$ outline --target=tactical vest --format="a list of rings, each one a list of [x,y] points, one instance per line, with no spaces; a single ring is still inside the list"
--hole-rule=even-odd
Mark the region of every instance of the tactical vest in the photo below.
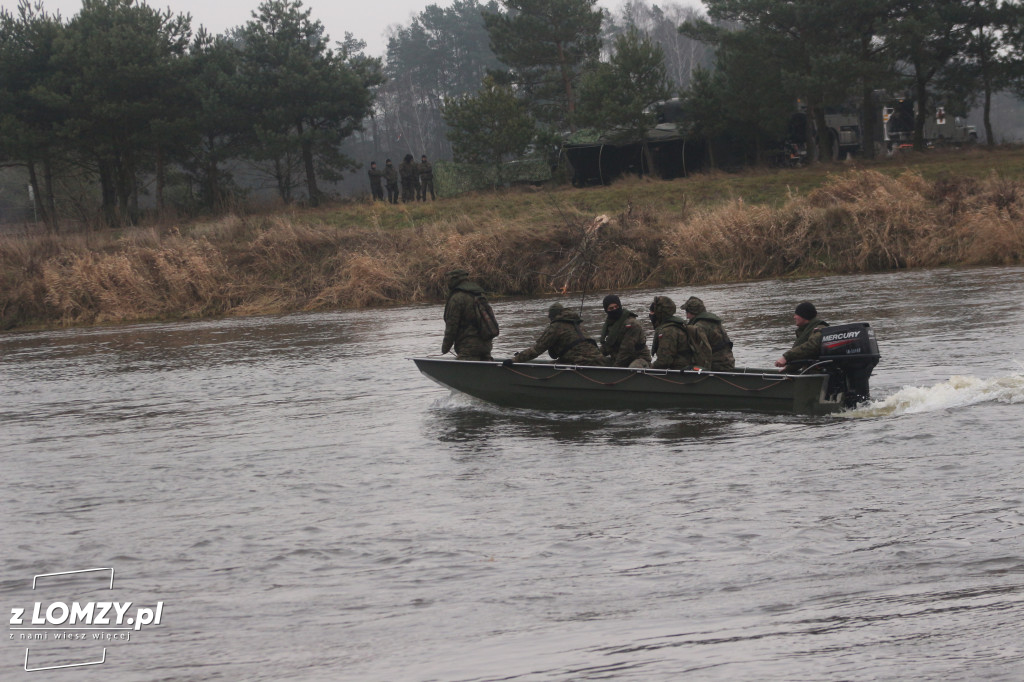
[[[674,326],[682,330],[685,334],[688,342],[691,347],[693,346],[692,334],[692,330],[688,328],[688,324],[678,319],[673,317],[662,323],[658,328],[669,325]],[[656,328],[652,346],[652,354],[657,354],[659,342],[659,336]]]

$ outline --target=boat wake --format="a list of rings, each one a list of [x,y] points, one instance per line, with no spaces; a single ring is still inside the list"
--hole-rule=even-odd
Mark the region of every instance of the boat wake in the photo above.
[[[973,376],[952,376],[947,381],[928,387],[905,387],[883,400],[871,402],[857,409],[842,413],[843,417],[872,417],[924,413],[991,402],[1010,404],[1024,404],[1024,371],[1007,376],[984,379]]]
[[[432,407],[441,411],[452,412],[469,411],[477,413],[483,413],[502,418],[515,417],[548,421],[571,422],[591,421],[597,419],[604,419],[619,415],[629,415],[629,411],[616,411],[608,410],[598,411],[562,412],[521,408],[504,407],[454,391],[449,394],[434,401]]]

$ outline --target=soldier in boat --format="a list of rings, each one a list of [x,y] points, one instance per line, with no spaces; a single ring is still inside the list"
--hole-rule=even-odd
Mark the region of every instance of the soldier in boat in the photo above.
[[[694,330],[704,334],[711,349],[711,358],[710,369],[714,371],[730,371],[735,369],[735,362],[732,350],[733,345],[722,325],[722,321],[718,316],[708,312],[702,300],[692,295],[684,304],[684,309],[688,323]]]
[[[483,296],[484,292],[479,285],[469,280],[469,273],[463,269],[455,269],[445,274],[449,289],[449,293],[444,312],[445,332],[441,350],[444,355],[454,347],[458,360],[491,361],[492,338],[484,338],[483,327],[479,318],[480,314],[476,301],[477,296]]]
[[[711,365],[711,349],[705,334],[697,332],[684,320],[675,315],[677,309],[675,303],[667,296],[656,296],[650,307],[650,320],[655,330],[652,350],[657,356],[651,367],[656,368],[687,370],[697,368],[709,369]]]
[[[622,307],[619,296],[610,294],[603,299],[603,306],[606,316],[600,335],[600,349],[608,366],[642,368],[649,367],[652,359],[646,340],[646,334],[636,314]]]
[[[578,314],[563,307],[559,302],[550,306],[548,312],[549,324],[539,338],[531,347],[519,352],[510,360],[504,361],[506,365],[516,362],[529,362],[546,351],[557,363],[578,365],[601,366],[605,364],[601,352],[593,339],[586,336],[581,327],[581,320]]]
[[[803,361],[816,359],[821,354],[822,330],[828,323],[818,318],[818,314],[814,305],[807,300],[797,304],[793,318],[796,328],[796,340],[792,348],[784,353],[774,364],[785,372],[795,372],[808,365]]]

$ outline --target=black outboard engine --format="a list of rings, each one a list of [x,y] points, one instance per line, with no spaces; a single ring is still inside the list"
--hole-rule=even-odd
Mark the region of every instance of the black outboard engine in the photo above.
[[[829,374],[830,378],[827,393],[829,398],[833,398],[840,393],[844,394],[844,406],[853,407],[870,399],[869,378],[880,359],[880,355],[874,332],[866,322],[823,327],[819,369]]]

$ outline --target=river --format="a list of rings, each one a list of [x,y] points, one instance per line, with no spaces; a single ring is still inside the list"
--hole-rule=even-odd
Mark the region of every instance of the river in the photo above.
[[[450,393],[419,374],[408,357],[440,353],[441,305],[0,335],[0,467],[0,608],[25,608],[25,627],[36,604],[116,602],[163,609],[158,623],[127,631],[131,640],[58,641],[60,607],[34,631],[11,626],[0,661],[0,680],[23,679],[24,670],[90,662],[95,665],[33,673],[32,680],[638,680],[1024,680],[1024,351],[1024,267],[936,270],[628,292],[623,305],[643,313],[653,295],[699,296],[726,321],[739,365],[766,366],[791,344],[794,303],[809,297],[829,322],[870,321],[883,356],[872,381],[873,403],[852,413],[822,417],[657,412],[560,415],[493,408]],[[546,300],[502,301],[494,305],[503,327],[494,355],[505,357],[529,345],[545,323]],[[600,295],[586,299],[585,326],[599,330]]]

